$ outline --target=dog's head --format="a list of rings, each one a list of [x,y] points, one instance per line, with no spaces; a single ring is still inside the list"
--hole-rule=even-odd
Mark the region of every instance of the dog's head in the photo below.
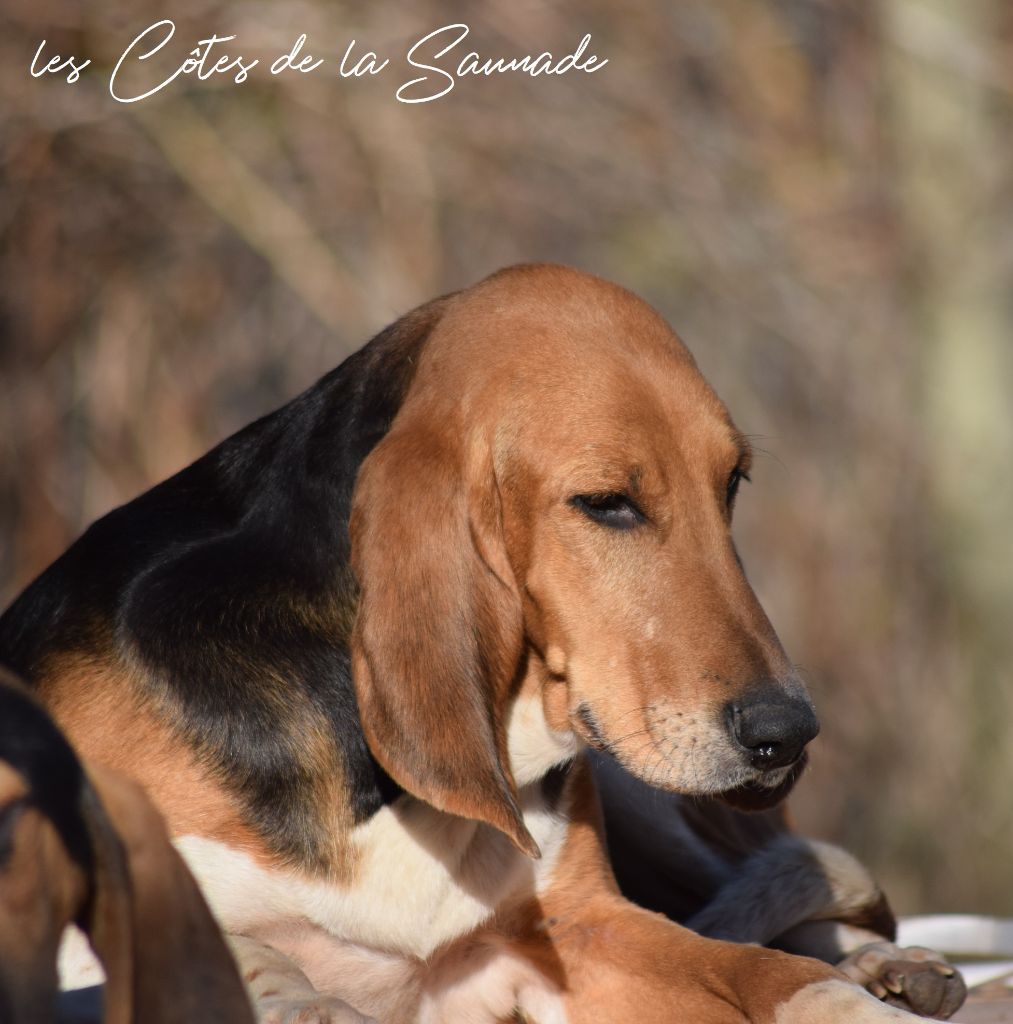
[[[742,572],[730,534],[738,482],[749,472],[749,447],[674,332],[648,305],[620,287],[562,267],[536,266],[507,270],[446,301],[420,352],[414,377],[390,430],[363,463],[355,489],[351,527],[354,572],[362,589],[352,645],[355,682],[367,738],[382,766],[403,786],[439,808],[492,823],[534,853],[517,807],[514,748],[543,742],[550,757],[564,757],[574,738],[610,752],[632,773],[660,787],[690,794],[719,794],[743,806],[762,806],[783,797],[802,767],[805,746],[818,729],[810,702]],[[515,714],[519,695],[539,701],[539,716]]]

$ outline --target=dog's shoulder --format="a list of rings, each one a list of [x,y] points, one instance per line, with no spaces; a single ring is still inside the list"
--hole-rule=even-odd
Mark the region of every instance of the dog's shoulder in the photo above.
[[[419,350],[446,300],[437,300],[397,322],[294,400],[231,436],[183,470],[97,521],[0,616],[0,659],[40,688],[47,701],[59,704],[61,686],[111,687],[150,709],[241,802],[250,821],[281,858],[324,865],[331,845],[317,803],[332,799],[333,793],[315,792],[310,780],[341,779],[346,818],[363,821],[400,792],[368,752],[351,683],[348,643],[357,594],[349,566],[348,518],[355,478],[361,461],[388,430],[410,382]]]

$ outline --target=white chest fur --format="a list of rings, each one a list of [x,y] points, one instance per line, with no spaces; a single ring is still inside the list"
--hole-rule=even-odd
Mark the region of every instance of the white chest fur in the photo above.
[[[512,707],[508,728],[508,745],[526,825],[543,853],[536,863],[521,855],[504,835],[488,826],[445,814],[408,796],[383,809],[352,833],[355,875],[349,884],[311,880],[291,871],[262,869],[249,856],[211,840],[195,836],[183,836],[175,841],[225,930],[253,936],[301,921],[321,929],[337,941],[423,958],[444,943],[470,931],[489,918],[505,897],[539,890],[551,873],[566,832],[565,818],[545,804],[537,779],[576,752],[575,737],[550,731],[541,712],[541,700],[521,700]]]
[[[324,930],[338,941],[424,958],[444,942],[464,934],[488,919],[505,897],[527,891],[536,892],[552,870],[565,833],[566,821],[544,805],[539,786],[530,786],[521,793],[525,823],[543,852],[537,863],[518,853],[507,838],[488,826],[447,815],[408,797],[382,810],[352,834],[357,866],[350,884],[311,880],[290,871],[264,869],[246,855],[209,839],[184,835],[175,841],[225,930],[253,936],[301,920]]]

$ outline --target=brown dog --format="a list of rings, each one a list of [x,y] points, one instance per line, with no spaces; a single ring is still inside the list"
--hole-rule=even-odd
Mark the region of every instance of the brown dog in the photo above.
[[[47,1024],[56,1018],[57,948],[66,925],[76,924],[87,934],[106,974],[103,1020],[111,1024],[253,1024],[252,1011],[228,949],[189,872],[171,846],[159,816],[136,784],[98,766],[86,776],[72,750],[32,696],[6,673],[0,672],[0,1019],[7,1024]]]
[[[608,864],[585,746],[606,750],[634,776],[668,791],[718,797],[740,808],[769,806],[789,792],[817,726],[807,695],[742,573],[729,531],[736,490],[749,468],[749,447],[671,329],[649,306],[621,288],[563,267],[513,268],[406,315],[302,396],[227,440],[184,471],[96,523],[0,619],[0,657],[25,672],[83,754],[129,773],[148,787],[222,923],[233,935],[265,1020],[496,1022],[518,1013],[540,1022],[875,1022],[904,1017],[817,961],[701,937],[623,899]]]

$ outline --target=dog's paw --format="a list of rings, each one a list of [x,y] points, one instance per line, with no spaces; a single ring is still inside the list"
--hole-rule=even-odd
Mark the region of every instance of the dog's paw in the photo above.
[[[837,964],[838,969],[884,1002],[926,1017],[948,1019],[961,1007],[967,994],[966,986],[959,972],[945,961],[939,953],[920,947],[899,947],[891,942],[881,941],[862,946]]]
[[[318,994],[304,999],[278,998],[280,999],[262,998],[257,1003],[258,1024],[377,1024],[373,1020],[362,1015],[340,999]]]

